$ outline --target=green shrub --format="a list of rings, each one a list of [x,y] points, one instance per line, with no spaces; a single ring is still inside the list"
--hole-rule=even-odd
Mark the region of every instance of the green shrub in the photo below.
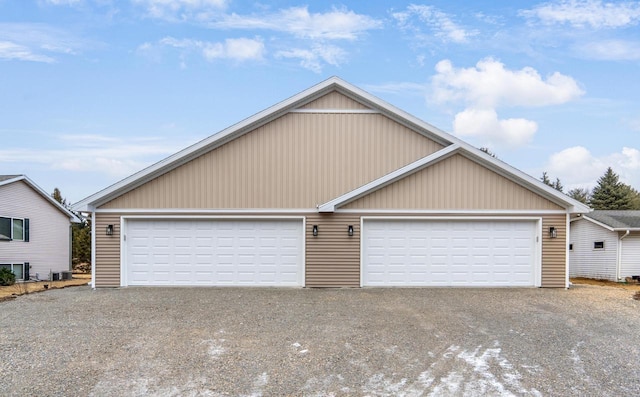
[[[9,269],[2,267],[4,268],[0,268],[0,286],[9,286],[15,284],[16,276]]]

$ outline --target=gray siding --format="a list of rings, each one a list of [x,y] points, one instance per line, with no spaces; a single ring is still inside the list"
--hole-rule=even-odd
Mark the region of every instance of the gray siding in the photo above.
[[[29,262],[31,266],[30,274],[33,278],[38,272],[41,278],[48,278],[50,271],[57,272],[70,270],[70,219],[23,181],[0,186],[0,217],[26,218],[30,219],[30,241],[0,241],[0,263],[20,263]]]
[[[582,219],[571,222],[570,244],[573,244],[573,249],[570,253],[570,277],[583,277],[597,279],[604,279],[616,281],[616,267],[618,251],[618,233],[610,231],[587,220]],[[600,250],[594,250],[594,241],[604,241],[604,249]]]

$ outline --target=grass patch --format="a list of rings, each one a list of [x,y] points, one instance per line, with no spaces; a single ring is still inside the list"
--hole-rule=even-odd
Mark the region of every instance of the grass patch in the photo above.
[[[26,282],[27,283],[17,282],[10,286],[0,286],[0,301],[14,298],[21,295],[32,293],[45,291],[51,289],[66,288],[64,287],[86,285],[91,280],[91,275],[81,274],[74,274],[72,280],[48,281]]]

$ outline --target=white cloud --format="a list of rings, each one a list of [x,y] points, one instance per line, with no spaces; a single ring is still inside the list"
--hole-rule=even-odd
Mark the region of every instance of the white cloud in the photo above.
[[[46,0],[46,3],[54,5],[72,5],[80,3],[83,0]]]
[[[537,71],[529,66],[519,70],[507,70],[504,64],[491,58],[487,58],[478,62],[475,67],[465,68],[455,68],[449,60],[443,60],[437,63],[436,68],[437,74],[432,78],[433,98],[437,103],[460,102],[485,107],[510,106],[545,106],[565,103],[581,96],[584,92],[573,78],[556,72],[543,79]]]
[[[455,134],[461,136],[469,136],[476,137],[484,141],[482,146],[489,147],[517,147],[525,145],[531,142],[538,128],[537,123],[532,121],[520,118],[513,118],[500,120],[495,110],[491,109],[478,109],[468,108],[455,115],[453,129]]]
[[[171,21],[194,19],[201,19],[203,15],[208,15],[208,13],[224,10],[227,4],[227,0],[132,0],[137,4],[141,5],[147,10],[147,14],[153,18],[163,19]]]
[[[259,60],[263,58],[265,51],[265,46],[261,39],[236,38],[238,39],[226,39],[224,45],[222,45],[222,58],[227,58],[241,61],[246,60]],[[212,59],[205,53],[205,57],[208,59]]]
[[[632,60],[630,61],[640,60],[640,42],[617,40],[603,40],[601,41],[595,41],[581,46],[578,49],[582,56],[589,59],[604,60],[611,60],[615,61],[624,60]]]
[[[121,138],[98,135],[63,135],[57,137],[57,141],[51,142],[51,147],[65,147],[61,149],[7,148],[0,149],[0,163],[23,163],[42,164],[51,169],[80,172],[96,172],[115,178],[121,178],[129,175],[162,158],[175,152],[189,143],[182,140],[178,142],[169,142],[160,138],[136,137]]]
[[[88,46],[87,40],[77,38],[63,30],[58,29],[45,24],[29,23],[0,23],[0,58],[16,60],[51,63],[57,60],[53,57],[57,54],[74,55],[80,50]],[[94,43],[94,47],[99,45]]]
[[[622,182],[629,184],[636,189],[640,189],[640,152],[637,148],[623,147],[620,152],[607,154],[598,157],[593,155],[586,147],[576,146],[565,149],[550,156],[545,169],[553,176],[560,178],[567,190],[580,187],[592,188],[597,184],[597,180],[603,175],[607,168],[611,167],[619,175]]]
[[[300,65],[305,68],[317,73],[321,73],[322,69],[323,63],[338,67],[346,58],[346,53],[342,48],[331,45],[323,45],[317,44],[311,49],[299,49],[283,50],[276,53],[276,58],[285,58],[300,59]]]
[[[159,41],[160,45],[178,48],[186,51],[197,50],[207,61],[212,61],[216,59],[229,59],[239,61],[259,60],[263,59],[266,50],[262,39],[258,38],[253,39],[245,38],[226,39],[224,42],[211,42],[189,39],[178,39],[171,37],[166,37]],[[140,51],[146,52],[150,51],[151,46],[148,42],[139,47]]]
[[[234,13],[225,16],[221,19],[210,23],[211,27],[230,29],[259,29],[285,32],[300,38],[334,40],[355,40],[369,30],[381,28],[382,23],[366,15],[358,14],[346,9],[335,9],[325,13],[310,13],[307,6],[302,7],[293,7],[281,10],[277,13],[257,16],[239,15]]]
[[[573,78],[556,72],[543,79],[535,69],[528,67],[518,70],[508,70],[503,63],[487,57],[479,62],[472,68],[455,68],[450,60],[442,60],[435,65],[436,73],[431,80],[431,92],[430,97],[435,103],[459,105],[466,107],[463,111],[456,114],[454,122],[454,133],[463,136],[471,136],[483,141],[483,145],[491,147],[518,147],[531,142],[538,128],[536,122],[522,118],[499,119],[496,109],[500,107],[536,107],[562,104],[577,98],[584,93]]]
[[[28,47],[7,41],[0,41],[0,59],[27,61],[50,63],[54,62],[55,60],[49,56],[35,53]]]
[[[391,82],[387,83],[373,85],[365,85],[362,87],[368,91],[381,93],[396,94],[406,95],[409,94],[421,95],[422,96],[426,95],[427,89],[426,84],[415,83],[411,82]]]
[[[523,10],[519,13],[526,17],[538,19],[544,23],[548,24],[552,24],[556,23],[561,24],[567,23],[574,27],[584,28],[587,27],[599,29],[600,28],[618,28],[637,24],[640,20],[640,3],[628,1],[616,2],[604,2],[600,0],[562,0],[564,1],[551,2],[539,5],[530,10]]]
[[[410,32],[423,41],[427,40],[428,36],[423,30],[423,23],[427,26],[433,35],[445,42],[464,43],[468,41],[471,37],[475,36],[479,33],[474,30],[467,30],[460,26],[452,20],[451,16],[443,12],[432,6],[410,4],[405,11],[392,13],[392,16],[402,30]]]

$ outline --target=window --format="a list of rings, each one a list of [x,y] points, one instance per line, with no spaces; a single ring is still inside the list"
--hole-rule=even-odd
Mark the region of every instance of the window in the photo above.
[[[12,228],[12,220],[13,219],[9,218],[0,217],[0,239],[3,240],[11,240]]]
[[[12,233],[13,240],[23,241],[24,239],[24,220],[22,219],[13,219],[13,224],[12,222],[13,230],[13,235]]]
[[[595,242],[594,243],[594,249],[604,249],[604,241],[597,241]]]
[[[16,280],[22,280],[24,276],[24,264],[0,264],[0,268],[6,268],[10,270],[16,277]]]
[[[0,240],[10,241],[11,240],[18,241],[22,241],[29,242],[29,219],[25,219],[5,217],[0,217]]]

